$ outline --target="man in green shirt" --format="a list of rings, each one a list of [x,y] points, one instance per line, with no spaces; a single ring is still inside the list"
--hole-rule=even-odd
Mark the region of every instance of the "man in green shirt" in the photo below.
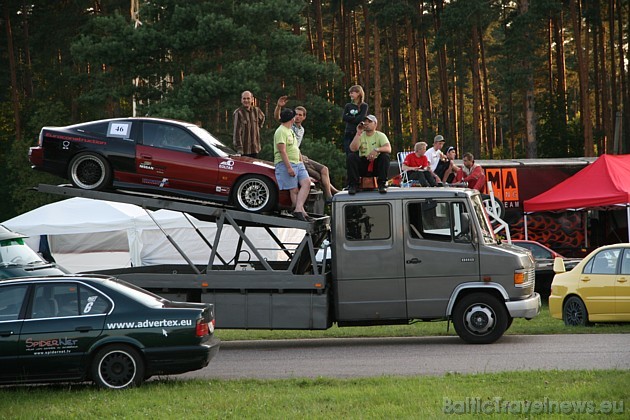
[[[289,190],[292,203],[294,206],[293,216],[300,220],[305,221],[310,219],[305,210],[304,205],[308,197],[310,190],[310,178],[306,169],[302,161],[298,143],[294,132],[291,128],[294,122],[295,112],[291,109],[283,109],[280,115],[280,125],[277,129],[274,135],[274,159],[276,179],[280,190]]]
[[[350,151],[359,153],[349,153],[347,157],[347,166],[348,190],[349,194],[355,194],[359,181],[359,177],[372,176],[377,176],[378,188],[380,193],[387,193],[386,185],[388,169],[390,164],[391,145],[386,135],[381,132],[376,130],[377,124],[377,118],[373,115],[368,115],[363,122],[357,126],[357,132],[349,147]]]

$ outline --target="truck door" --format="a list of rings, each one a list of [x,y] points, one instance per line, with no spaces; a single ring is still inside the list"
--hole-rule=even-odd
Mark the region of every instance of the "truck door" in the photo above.
[[[337,321],[346,321],[401,319],[406,319],[406,303],[403,258],[402,260],[400,219],[393,216],[400,213],[400,204],[396,201],[371,201],[364,203],[351,202],[342,206],[340,215],[333,216],[343,218],[343,223],[337,223],[333,241],[336,252],[333,261],[333,270],[336,274],[335,290],[337,305]]]
[[[479,257],[477,249],[472,242],[473,222],[465,201],[461,200],[435,199],[424,199],[420,200],[407,200],[404,205],[404,261],[408,318],[437,317],[444,316],[449,298],[458,284],[470,281],[479,281]]]

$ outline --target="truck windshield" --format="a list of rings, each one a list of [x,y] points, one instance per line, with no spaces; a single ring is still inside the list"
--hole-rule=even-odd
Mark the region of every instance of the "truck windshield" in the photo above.
[[[481,195],[477,194],[472,196],[472,199],[475,216],[478,222],[481,229],[481,233],[482,239],[485,244],[495,244],[496,242],[495,236],[489,218],[487,214],[484,206],[481,199]]]

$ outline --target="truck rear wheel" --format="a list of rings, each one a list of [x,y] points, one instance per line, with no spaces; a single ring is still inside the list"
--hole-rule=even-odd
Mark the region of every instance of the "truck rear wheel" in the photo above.
[[[458,335],[465,341],[472,344],[489,344],[494,342],[500,338],[507,328],[509,315],[505,306],[497,297],[487,293],[473,293],[462,298],[455,306],[452,316],[454,327]]]

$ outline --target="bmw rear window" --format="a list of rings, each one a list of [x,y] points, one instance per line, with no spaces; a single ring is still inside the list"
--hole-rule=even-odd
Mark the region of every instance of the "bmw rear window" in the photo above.
[[[112,279],[107,283],[110,288],[135,300],[140,302],[146,306],[154,308],[162,308],[166,299],[132,284],[120,279]]]

